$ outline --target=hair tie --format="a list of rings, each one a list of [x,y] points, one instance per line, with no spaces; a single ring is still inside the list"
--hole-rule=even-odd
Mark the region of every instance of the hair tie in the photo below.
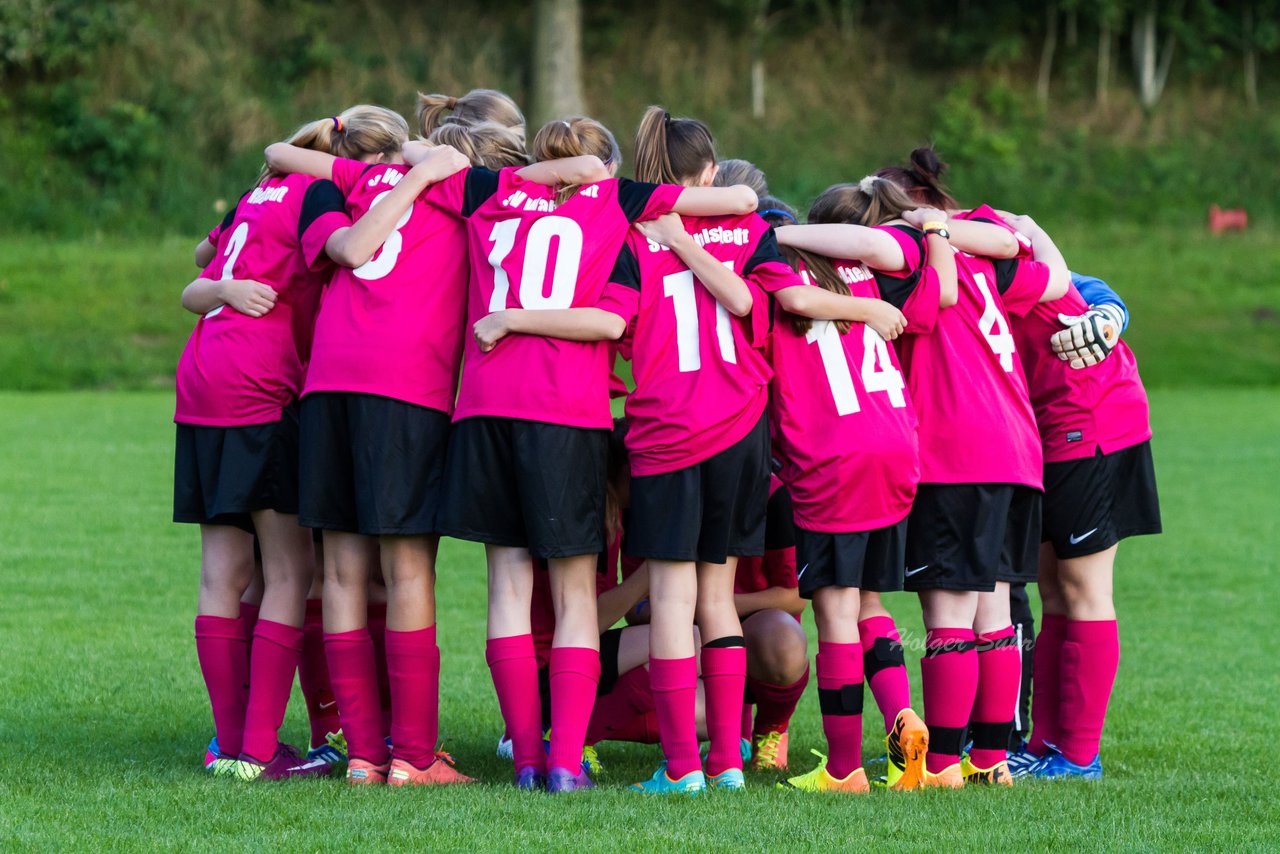
[[[762,217],[769,215],[774,215],[782,217],[790,221],[794,224],[798,224],[797,218],[788,211],[772,208],[759,211],[757,213]]]
[[[456,108],[459,99],[453,96],[448,96],[446,99],[446,109],[452,109]]]
[[[331,117],[333,124],[333,130],[336,132],[341,132],[345,130],[345,124],[340,116]]]
[[[669,126],[672,122],[671,116],[670,116],[669,112],[664,111],[664,123]]]
[[[561,124],[568,130],[572,131],[572,127],[570,123],[565,120],[561,120]]]
[[[879,179],[873,175],[869,175],[863,178],[862,178],[858,185],[860,191],[869,196],[873,195],[876,183]]]

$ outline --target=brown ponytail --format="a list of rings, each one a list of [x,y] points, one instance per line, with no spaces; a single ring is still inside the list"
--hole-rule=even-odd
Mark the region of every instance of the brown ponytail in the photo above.
[[[594,119],[578,116],[549,122],[540,129],[534,139],[531,147],[532,159],[537,162],[588,155],[596,155],[605,165],[621,163],[621,154],[615,138],[609,129]],[[557,197],[557,204],[563,204],[577,191],[577,185],[566,185],[561,187]]]
[[[490,121],[513,131],[523,143],[525,135],[525,118],[515,101],[503,92],[490,89],[474,89],[460,98],[439,94],[418,94],[417,119],[421,136],[428,138],[439,127],[449,124],[471,125]]]
[[[909,167],[892,166],[877,171],[876,176],[887,179],[905,190],[918,205],[925,205],[946,210],[953,210],[959,207],[958,202],[952,197],[940,178],[949,166],[941,160],[932,146],[923,146],[911,151]]]
[[[714,141],[707,125],[697,119],[681,118],[673,119],[667,111],[659,106],[650,106],[645,112],[637,132],[635,143],[637,180],[654,183],[683,184],[697,179],[708,165],[716,162]]]
[[[521,137],[508,128],[492,122],[486,122],[473,125],[443,124],[434,131],[428,139],[431,144],[451,146],[466,156],[473,166],[480,166],[496,171],[505,167],[529,165],[529,158]]]

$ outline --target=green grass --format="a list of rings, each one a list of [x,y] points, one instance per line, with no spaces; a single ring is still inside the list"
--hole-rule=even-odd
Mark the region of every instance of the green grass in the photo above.
[[[930,849],[998,851],[1059,848],[1145,850],[1254,850],[1280,847],[1279,775],[1272,753],[1280,641],[1273,624],[1280,605],[1275,479],[1280,470],[1280,391],[1195,389],[1155,393],[1156,451],[1167,534],[1125,543],[1116,573],[1124,652],[1104,748],[1107,778],[1099,784],[1029,783],[1010,791],[971,790],[833,801],[774,791],[771,776],[751,776],[749,794],[688,801],[639,800],[621,786],[650,773],[657,757],[653,748],[605,745],[601,755],[609,770],[603,790],[559,800],[517,794],[504,785],[510,769],[492,755],[500,719],[483,659],[484,573],[479,548],[449,541],[442,547],[439,590],[444,659],[443,730],[462,767],[492,785],[465,791],[350,790],[336,781],[250,786],[204,777],[198,763],[212,726],[190,635],[199,563],[195,528],[170,524],[171,398],[165,393],[0,394],[0,651],[0,764],[0,849],[332,850],[406,848],[534,850],[574,846],[592,850]],[[822,746],[812,686],[792,725],[792,761],[807,768],[806,748]],[[919,631],[917,605],[900,593],[889,603],[911,631]],[[303,708],[296,697],[285,726],[286,738],[305,739]]]
[[[172,388],[174,365],[195,319],[178,305],[181,289],[197,272],[190,258],[195,239],[90,238],[66,241],[32,237],[0,247],[0,389],[53,390],[84,388]],[[1134,318],[1126,337],[1137,352],[1148,386],[1280,385],[1280,280],[1272,272],[1280,267],[1280,236],[1266,227],[1214,238],[1201,229],[1047,220],[1073,269],[1106,278],[1127,300]]]

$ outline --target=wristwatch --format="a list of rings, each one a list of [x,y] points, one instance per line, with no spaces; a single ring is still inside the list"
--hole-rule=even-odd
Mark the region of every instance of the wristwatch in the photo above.
[[[942,221],[925,222],[922,229],[925,235],[936,234],[945,239],[950,239],[950,233],[946,226],[946,223]]]

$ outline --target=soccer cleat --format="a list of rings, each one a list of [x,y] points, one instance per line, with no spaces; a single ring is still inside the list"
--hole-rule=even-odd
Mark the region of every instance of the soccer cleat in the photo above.
[[[234,775],[237,760],[236,757],[220,753],[221,752],[215,735],[208,745],[204,759],[204,767],[206,772],[217,777]]]
[[[497,744],[496,753],[497,757],[513,760],[513,745],[511,740],[504,731],[500,736]]]
[[[590,774],[593,777],[603,774],[605,769],[600,760],[596,749],[594,745],[585,745],[583,749],[582,768],[583,772]]]
[[[443,751],[436,751],[434,760],[424,768],[418,768],[410,763],[400,759],[393,759],[389,767],[386,781],[388,785],[398,787],[409,785],[426,786],[454,785],[476,783],[475,779],[458,772],[454,767],[455,763],[451,755]]]
[[[923,788],[964,788],[965,778],[962,772],[960,763],[954,763],[936,774],[925,770],[923,778]]]
[[[707,788],[725,791],[744,791],[746,787],[743,771],[737,768],[730,768],[706,779]]]
[[[260,779],[267,780],[280,780],[328,775],[330,765],[321,760],[305,758],[293,745],[279,744],[272,760],[267,763],[261,763],[244,754],[235,762],[234,773],[237,778],[246,782]]]
[[[307,759],[318,759],[325,762],[331,770],[347,762],[347,745],[341,730],[336,733],[327,733],[325,737],[325,744],[309,749]]]
[[[864,769],[858,768],[842,779],[833,778],[827,771],[827,756],[815,750],[810,751],[822,760],[814,770],[778,783],[777,787],[781,789],[791,789],[808,792],[828,792],[854,794],[868,793],[870,789]]]
[[[901,710],[895,720],[893,728],[886,737],[887,759],[886,783],[889,789],[901,791],[919,788],[925,780],[925,762],[929,741],[928,729],[915,712],[909,708]]]
[[[1001,761],[986,769],[981,769],[971,763],[970,757],[966,756],[961,761],[960,768],[966,784],[993,785],[1001,785],[1010,787],[1014,785],[1007,761]]]
[[[1037,755],[1025,747],[1021,750],[1008,753],[1007,765],[1011,775],[1014,779],[1030,775],[1036,765],[1043,761],[1044,757]]]
[[[1042,779],[1059,779],[1072,778],[1093,781],[1103,779],[1103,770],[1100,754],[1096,755],[1088,765],[1080,765],[1072,762],[1056,749],[1052,749],[1028,772],[1032,776]]]
[[[632,784],[631,789],[646,794],[667,794],[698,795],[706,790],[706,778],[701,770],[692,771],[678,779],[672,779],[667,773],[667,764],[664,760],[649,780]]]
[[[220,752],[216,735],[209,741],[203,763],[206,771],[212,772],[214,767],[220,756]]]
[[[346,773],[346,782],[353,785],[381,785],[387,783],[390,764],[376,765],[368,761],[356,758],[349,758]]]
[[[569,769],[556,767],[549,770],[546,779],[546,790],[548,794],[560,794],[594,788],[595,784],[586,770],[585,765],[576,773]]]
[[[789,737],[786,731],[780,732],[766,732],[754,735],[754,748],[750,766],[752,771],[777,770],[787,771],[788,763],[788,751]]]
[[[545,789],[547,781],[546,775],[533,766],[526,766],[519,769],[516,773],[514,784],[516,788],[525,791],[537,791]]]

